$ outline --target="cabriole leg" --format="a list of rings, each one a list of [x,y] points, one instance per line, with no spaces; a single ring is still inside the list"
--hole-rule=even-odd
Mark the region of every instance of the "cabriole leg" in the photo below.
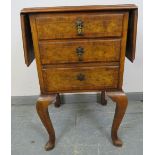
[[[40,96],[38,99],[36,106],[37,112],[40,118],[48,133],[49,137],[49,139],[46,145],[45,146],[45,150],[49,150],[54,148],[55,144],[55,132],[51,121],[50,118],[48,110],[48,105],[53,102],[56,98],[56,95],[50,95],[48,96]]]
[[[116,146],[122,146],[123,143],[122,142],[119,138],[117,134],[118,130],[119,127],[124,116],[127,106],[128,102],[127,97],[123,91],[119,91],[121,92],[107,92],[107,94],[115,103],[116,101],[116,106],[114,118],[112,127],[111,131],[111,135],[113,143]]]

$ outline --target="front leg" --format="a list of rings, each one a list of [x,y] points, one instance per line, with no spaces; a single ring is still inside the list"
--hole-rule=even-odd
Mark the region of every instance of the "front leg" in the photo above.
[[[123,143],[122,142],[119,138],[117,134],[118,130],[119,127],[123,118],[127,107],[128,101],[127,97],[124,92],[120,91],[121,92],[107,92],[107,94],[115,103],[116,101],[116,105],[115,114],[112,127],[111,131],[111,135],[113,143],[116,146],[122,146]]]
[[[49,95],[45,96],[40,96],[38,99],[36,106],[37,112],[41,120],[47,131],[49,136],[49,140],[45,146],[45,150],[49,150],[54,148],[55,144],[55,132],[51,121],[50,118],[48,110],[48,105],[53,102],[56,98],[56,95]]]

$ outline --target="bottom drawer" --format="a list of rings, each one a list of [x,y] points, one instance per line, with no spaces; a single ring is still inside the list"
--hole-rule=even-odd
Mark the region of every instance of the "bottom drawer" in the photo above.
[[[102,90],[106,88],[117,88],[118,81],[118,77],[119,67],[117,66],[106,66],[86,67],[76,67],[59,68],[53,67],[54,68],[50,67],[45,69],[43,69],[43,74],[45,90],[47,92],[59,92],[85,90],[83,91],[92,90]]]

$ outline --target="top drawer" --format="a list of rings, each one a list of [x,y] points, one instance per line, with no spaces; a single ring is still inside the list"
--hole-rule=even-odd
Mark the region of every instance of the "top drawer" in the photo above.
[[[119,37],[123,34],[122,33],[123,13],[75,13],[69,14],[70,13],[66,14],[38,14],[36,18],[36,23],[38,34],[38,38],[41,39],[49,39],[78,38],[108,37]]]

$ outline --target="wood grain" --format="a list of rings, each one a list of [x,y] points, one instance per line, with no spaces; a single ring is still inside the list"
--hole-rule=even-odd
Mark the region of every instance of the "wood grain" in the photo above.
[[[37,70],[38,74],[39,82],[41,94],[44,94],[44,87],[43,80],[42,69],[40,55],[39,51],[38,38],[37,31],[36,27],[35,16],[31,15],[30,17],[29,15],[30,21],[30,22],[32,34],[33,43],[35,55],[36,61]]]
[[[122,89],[123,81],[124,68],[125,60],[125,52],[126,46],[127,36],[128,22],[129,13],[128,12],[124,14],[123,25],[123,32],[122,36],[121,49],[120,62],[119,77],[119,81],[118,88],[121,89]]]
[[[66,63],[85,62],[102,62],[119,61],[120,57],[120,51],[121,39],[85,39],[87,40],[79,39],[81,40],[77,40],[51,41],[41,41],[39,42],[40,54],[42,64],[53,64]],[[83,49],[83,54],[80,56],[78,55],[77,50],[79,47]]]
[[[90,11],[94,12],[99,11],[107,11],[111,10],[112,11],[127,10],[127,11],[137,9],[137,6],[134,4],[124,4],[120,5],[95,5],[79,6],[68,6],[52,7],[39,7],[29,8],[25,8],[21,10],[21,13],[47,13],[52,12],[50,13],[59,12],[73,12],[77,11],[79,12],[83,11],[86,12]]]
[[[32,38],[31,29],[30,25],[29,16],[28,16],[24,14],[23,13],[20,17],[21,21],[21,25],[22,35],[23,43],[24,55],[25,63],[28,67],[31,64],[34,59],[34,51]]]
[[[54,101],[56,100],[56,95],[44,95],[43,97],[43,95],[39,97],[36,105],[37,112],[40,118],[48,133],[49,137],[49,139],[46,145],[45,146],[45,150],[47,150],[47,151],[54,148],[55,144],[55,132],[51,121],[50,118],[48,110],[48,105]]]
[[[55,144],[55,134],[53,126],[48,113],[48,106],[50,103],[55,101],[55,106],[59,107],[61,103],[59,93],[66,92],[70,92],[101,91],[101,104],[106,105],[105,92],[116,104],[116,108],[111,133],[113,144],[117,146],[122,146],[122,142],[117,134],[120,125],[126,110],[128,99],[122,90],[125,56],[131,61],[133,62],[135,55],[137,24],[138,10],[136,5],[130,4],[131,5],[91,6],[78,6],[62,7],[40,8],[29,8],[21,10],[21,21],[25,63],[29,66],[33,60],[35,55],[39,80],[41,95],[38,100],[36,105],[38,114],[47,131],[49,136],[49,140],[45,147],[46,150],[53,149]],[[77,28],[77,21],[80,21],[82,24],[78,30]]]
[[[135,58],[136,44],[137,27],[138,16],[138,8],[134,10],[129,12],[128,32],[127,39],[126,53],[126,57],[132,62],[133,62]]]
[[[41,14],[37,15],[36,20],[37,29],[38,33],[38,38],[41,39],[50,39],[75,38],[96,37],[113,37],[115,36],[120,37],[122,33],[122,28],[123,14],[121,13],[76,13],[68,14],[62,13],[64,14],[53,14],[55,15],[49,14]],[[80,37],[77,33],[76,22],[79,20],[83,21],[83,35],[81,36]]]
[[[96,67],[80,67],[72,68],[74,67],[66,68],[52,68],[43,69],[43,71],[45,90],[47,92],[60,92],[65,90],[69,91],[73,90],[77,90],[78,91],[87,88],[88,90],[95,89],[113,88],[117,88],[118,80],[118,66],[98,66]],[[80,80],[77,79],[77,76],[81,74],[85,76],[85,79],[80,81]]]
[[[116,92],[107,92],[107,94],[115,103],[116,101],[116,106],[114,118],[112,127],[111,131],[111,135],[113,143],[116,146],[122,146],[123,144],[121,140],[118,136],[118,130],[120,125],[123,118],[128,104],[128,100],[127,97],[123,91],[118,91]]]

